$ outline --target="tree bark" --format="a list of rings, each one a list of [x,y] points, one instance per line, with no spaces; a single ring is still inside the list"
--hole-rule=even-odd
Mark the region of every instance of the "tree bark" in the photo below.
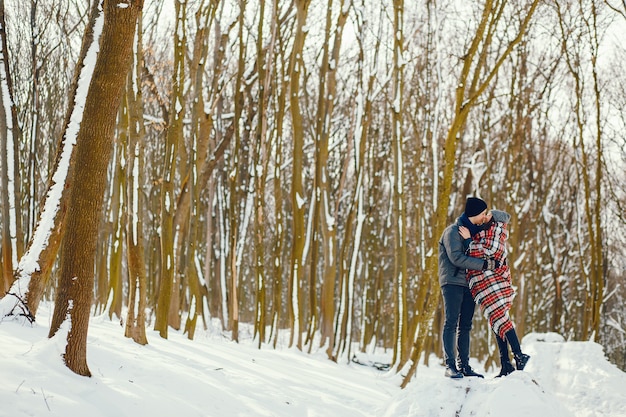
[[[101,3],[103,16],[97,18],[96,27],[103,24],[101,34],[93,41],[99,43],[99,50],[89,85],[82,121],[77,138],[75,167],[76,179],[70,198],[66,237],[61,255],[61,272],[49,337],[53,337],[64,323],[68,322],[67,343],[64,356],[65,364],[75,373],[85,376],[91,375],[86,359],[87,335],[93,292],[95,253],[105,187],[117,114],[125,81],[130,67],[137,18],[142,6],[142,1],[133,2],[125,8],[118,7],[118,1],[105,0]],[[95,53],[95,48],[89,51]]]
[[[142,48],[142,21],[141,14],[138,18],[136,63],[136,67],[129,75],[126,91],[129,124],[128,147],[128,162],[126,170],[126,240],[129,287],[128,308],[125,331],[125,336],[133,339],[136,343],[144,345],[148,343],[145,328],[146,319],[147,287],[146,266],[144,252],[143,216],[144,206],[141,191],[141,184],[143,184],[143,143],[145,139],[145,126],[142,122],[144,113],[142,88],[138,88],[141,80],[141,69],[144,64]]]
[[[394,0],[394,46],[393,89],[392,130],[394,162],[393,167],[393,209],[394,215],[392,220],[394,231],[394,274],[396,282],[395,291],[395,337],[394,358],[392,362],[400,367],[408,360],[409,350],[408,327],[407,294],[407,284],[408,280],[407,259],[406,213],[404,190],[403,123],[402,111],[403,107],[404,71],[404,0]]]
[[[170,319],[172,296],[173,292],[178,290],[175,280],[175,256],[174,243],[175,183],[176,163],[178,155],[179,144],[182,139],[183,130],[184,102],[183,90],[184,84],[184,65],[186,38],[184,29],[186,12],[186,3],[176,0],[176,26],[174,40],[174,67],[172,82],[173,89],[171,97],[169,114],[170,118],[167,129],[165,162],[161,190],[161,233],[160,237],[161,251],[161,269],[155,327],[162,338],[167,338]]]
[[[14,278],[13,272],[17,264],[17,259],[21,255],[22,245],[21,217],[20,200],[19,161],[18,146],[20,131],[17,115],[17,109],[14,98],[13,86],[9,63],[9,54],[6,29],[4,1],[0,1],[0,91],[2,95],[0,99],[0,177],[2,229],[0,239],[0,245],[2,254],[0,274],[0,300],[13,284]]]
[[[304,264],[303,259],[305,239],[305,203],[303,182],[304,144],[304,136],[301,106],[299,101],[301,74],[304,70],[304,62],[302,58],[302,53],[306,36],[306,28],[305,28],[310,0],[296,0],[296,14],[297,18],[295,38],[289,64],[288,75],[290,81],[289,90],[289,97],[293,134],[293,145],[292,180],[291,200],[293,212],[293,240],[291,252],[290,280],[288,293],[291,334],[289,345],[293,347],[294,339],[298,349],[302,350],[303,298],[301,289],[304,270]]]

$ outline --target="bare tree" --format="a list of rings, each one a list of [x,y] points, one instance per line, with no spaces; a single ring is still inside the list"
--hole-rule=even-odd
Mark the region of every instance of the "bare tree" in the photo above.
[[[132,338],[135,342],[143,345],[148,343],[145,328],[146,323],[147,283],[144,246],[143,220],[144,206],[141,191],[141,184],[143,184],[143,152],[145,136],[145,126],[141,122],[144,116],[141,83],[141,75],[143,62],[142,21],[140,13],[138,20],[135,65],[129,75],[126,88],[126,107],[128,111],[128,138],[127,151],[128,161],[126,171],[126,239],[128,274],[128,307],[125,331],[125,336]]]
[[[315,171],[314,197],[310,203],[314,205],[312,222],[313,226],[311,248],[312,259],[309,278],[310,282],[310,318],[308,339],[312,340],[319,327],[321,337],[320,345],[327,345],[327,356],[332,359],[334,345],[335,291],[337,271],[337,258],[339,254],[337,250],[337,212],[333,212],[332,189],[330,182],[329,149],[333,127],[333,113],[337,99],[337,67],[339,62],[344,29],[350,8],[350,4],[343,0],[339,4],[339,11],[336,23],[332,25],[333,1],[329,0],[326,15],[326,23],[319,86],[316,122]],[[321,280],[320,313],[317,312],[317,276],[319,244],[321,244]]]
[[[508,58],[514,48],[521,40],[539,3],[539,0],[533,0],[526,6],[519,6],[520,20],[512,39],[498,49],[495,35],[504,16],[503,12],[509,2],[494,0],[487,0],[483,6],[481,18],[466,53],[463,57],[457,85],[453,117],[444,143],[443,180],[441,186],[437,193],[437,202],[433,236],[438,238],[446,227],[448,220],[448,209],[452,192],[452,184],[456,165],[456,154],[458,139],[461,135],[470,112],[497,74],[504,61]],[[406,386],[415,372],[419,358],[422,352],[427,332],[439,302],[440,295],[437,290],[432,290],[426,305],[416,325],[420,332],[415,332],[415,340],[411,358],[413,362],[410,370],[403,381],[402,386]],[[436,258],[433,253],[428,259],[425,274],[425,285],[432,289],[437,289]],[[495,47],[497,55],[490,65],[487,59]]]
[[[87,330],[92,302],[97,235],[107,177],[107,169],[111,152],[117,113],[121,100],[124,85],[130,68],[137,18],[142,8],[142,1],[134,2],[125,8],[118,7],[118,2],[105,0],[98,5],[102,8],[93,19],[94,35],[88,54],[93,58],[99,49],[91,77],[85,81],[89,83],[83,116],[76,140],[75,180],[70,199],[66,237],[61,255],[61,273],[56,301],[49,336],[53,337],[65,322],[70,323],[67,335],[67,344],[64,356],[65,363],[73,372],[85,376],[91,376],[86,359]]]
[[[257,59],[256,65],[259,73],[259,106],[257,127],[255,135],[256,144],[254,165],[255,169],[254,195],[255,201],[255,257],[256,291],[255,318],[254,322],[256,339],[259,347],[266,341],[266,335],[268,304],[268,269],[265,265],[266,251],[265,252],[266,226],[265,212],[266,208],[265,199],[267,175],[269,164],[270,149],[269,118],[267,112],[270,102],[271,85],[275,70],[275,63],[278,23],[274,16],[277,11],[275,8],[270,16],[268,45],[264,47],[265,3],[261,2],[259,13],[258,36],[256,47]]]
[[[558,1],[555,1],[558,16],[564,55],[568,70],[574,82],[575,103],[574,108],[577,131],[572,145],[576,153],[576,168],[583,187],[581,191],[584,198],[583,221],[586,231],[584,241],[580,241],[581,251],[590,257],[588,267],[581,270],[585,279],[584,285],[586,298],[583,319],[582,338],[587,339],[593,334],[594,340],[599,341],[600,317],[600,310],[603,302],[605,274],[604,263],[604,241],[602,219],[603,147],[603,118],[601,106],[601,92],[597,65],[599,46],[598,12],[595,0],[588,3],[581,0],[578,4],[577,13],[573,14],[581,26],[571,28],[566,20],[569,14]],[[588,112],[586,108],[586,78],[583,73],[582,64],[586,59],[590,62],[592,91],[590,100],[593,110]],[[588,144],[586,131],[589,119],[596,121],[593,130],[593,140]],[[589,56],[584,56],[580,41],[588,46]]]
[[[185,109],[184,103],[185,67],[186,39],[185,24],[187,6],[185,2],[177,0],[175,4],[176,14],[174,37],[174,69],[172,73],[172,91],[170,99],[169,116],[166,139],[165,160],[161,190],[161,231],[160,235],[161,255],[161,274],[155,325],[155,330],[159,330],[160,337],[167,338],[171,314],[178,315],[178,311],[171,311],[172,294],[178,291],[174,281],[176,273],[174,243],[175,183],[175,177],[178,152],[183,133],[183,117]]]
[[[77,107],[76,102],[76,97],[80,81],[86,71],[83,66],[93,38],[94,21],[98,4],[95,0],[91,5],[90,22],[86,28],[69,95],[68,107],[64,121],[63,130],[59,140],[58,150],[48,188],[42,203],[38,222],[28,244],[26,251],[20,260],[15,273],[15,281],[10,291],[17,300],[4,299],[0,308],[3,314],[19,314],[27,316],[30,320],[34,320],[40,302],[48,283],[50,276],[65,230],[65,222],[70,189],[72,185],[71,179],[73,174],[73,150],[76,139],[77,126],[71,122],[80,119],[81,100]],[[16,307],[21,311],[16,313]]]
[[[15,166],[15,162],[19,161],[18,148],[18,141],[20,133],[17,115],[17,110],[14,98],[12,79],[9,64],[9,55],[6,28],[4,0],[0,0],[0,91],[2,95],[0,99],[0,173],[1,207],[2,229],[0,237],[0,247],[2,255],[0,262],[0,298],[4,297],[5,293],[9,290],[13,282],[13,273],[22,246],[18,246],[17,233],[21,231],[18,213],[20,207],[19,200],[20,196],[18,170],[20,166]]]
[[[274,142],[273,181],[274,215],[275,233],[270,258],[274,267],[272,285],[272,299],[270,315],[271,325],[271,333],[269,337],[275,347],[278,341],[278,331],[281,320],[283,308],[283,278],[284,264],[283,257],[285,236],[286,236],[283,208],[283,188],[282,172],[284,129],[287,102],[287,98],[285,93],[288,89],[289,79],[285,76],[288,72],[284,50],[285,36],[283,32],[288,25],[281,21],[280,17],[279,0],[273,0],[273,7],[272,20],[276,25],[275,30],[278,43],[277,60],[281,59],[280,66],[277,62],[276,77],[272,87],[283,93],[278,95],[275,112],[276,116],[276,130]]]
[[[305,195],[303,183],[304,145],[304,134],[301,105],[299,96],[301,79],[304,68],[304,62],[302,54],[307,31],[306,24],[310,0],[295,0],[297,21],[295,31],[295,36],[289,62],[288,77],[290,81],[289,90],[289,97],[293,142],[292,182],[291,201],[293,212],[293,240],[291,252],[290,278],[288,296],[290,302],[289,307],[290,325],[292,330],[291,334],[290,345],[293,345],[295,336],[297,348],[302,349],[303,299],[301,288],[304,271],[304,264],[303,259],[305,239]]]

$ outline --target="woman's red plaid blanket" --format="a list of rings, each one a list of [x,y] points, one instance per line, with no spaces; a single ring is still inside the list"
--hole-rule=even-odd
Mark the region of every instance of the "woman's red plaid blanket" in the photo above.
[[[471,292],[476,303],[480,306],[481,310],[489,322],[491,327],[501,338],[505,340],[505,333],[514,328],[508,313],[511,307],[514,293],[511,283],[511,276],[509,267],[506,262],[507,258],[506,241],[508,237],[507,224],[502,222],[493,222],[490,228],[479,233],[474,236],[468,250],[470,256],[486,259],[494,259],[499,262],[501,266],[494,270],[468,270],[467,277]]]

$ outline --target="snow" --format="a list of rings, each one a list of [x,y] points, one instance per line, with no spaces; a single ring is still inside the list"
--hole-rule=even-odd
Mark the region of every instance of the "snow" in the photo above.
[[[283,341],[276,349],[266,346],[258,350],[245,326],[240,332],[240,344],[230,341],[214,321],[208,331],[197,331],[195,340],[189,340],[180,332],[171,331],[169,340],[160,338],[156,332],[148,331],[149,345],[142,346],[123,336],[124,329],[118,321],[110,321],[106,315],[91,318],[88,340],[88,362],[93,375],[89,378],[74,375],[60,360],[66,346],[64,337],[46,338],[52,305],[42,304],[35,326],[6,318],[0,324],[0,339],[2,343],[0,390],[0,416],[72,416],[113,417],[137,415],[164,416],[368,416],[389,417],[412,416],[496,416],[519,417],[525,416],[576,417],[626,416],[626,375],[605,359],[600,345],[590,342],[567,342],[557,334],[529,334],[523,340],[524,350],[532,356],[525,371],[517,371],[504,378],[494,378],[497,370],[487,370],[485,379],[469,378],[454,380],[445,378],[439,361],[433,357],[428,367],[419,366],[416,375],[406,389],[399,389],[402,375],[352,363],[335,363],[326,359],[322,348],[310,354],[287,348]],[[361,361],[389,361],[390,353],[371,355],[360,354]],[[483,367],[472,358],[473,367],[481,372]]]

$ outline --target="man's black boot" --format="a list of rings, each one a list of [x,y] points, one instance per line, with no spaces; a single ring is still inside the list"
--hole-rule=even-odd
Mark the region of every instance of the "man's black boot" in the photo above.
[[[484,378],[484,376],[483,375],[476,372],[468,365],[462,365],[459,369],[460,372],[466,377],[475,377]]]
[[[463,378],[463,374],[457,370],[455,366],[446,365],[445,374],[445,376],[449,378],[456,379]]]

